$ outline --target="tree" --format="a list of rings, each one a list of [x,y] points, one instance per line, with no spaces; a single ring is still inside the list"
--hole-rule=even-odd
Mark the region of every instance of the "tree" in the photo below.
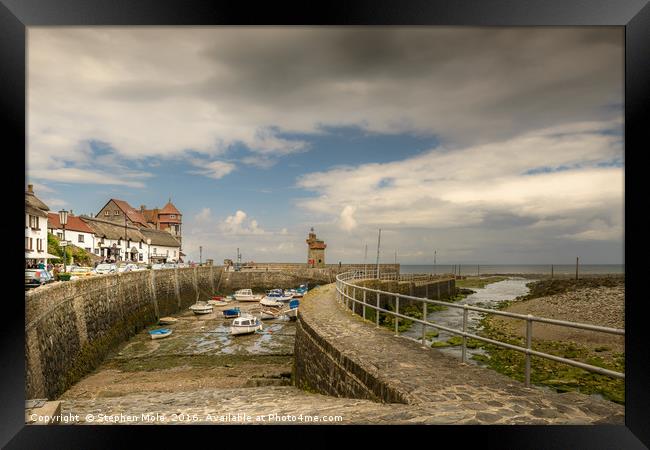
[[[88,266],[92,265],[92,259],[89,253],[83,249],[74,245],[70,245],[63,247],[60,246],[60,241],[56,236],[51,233],[48,233],[48,253],[49,253],[60,257],[57,259],[53,259],[52,262],[56,264],[63,263],[64,252],[66,256],[66,264],[69,265],[75,262],[79,264]]]

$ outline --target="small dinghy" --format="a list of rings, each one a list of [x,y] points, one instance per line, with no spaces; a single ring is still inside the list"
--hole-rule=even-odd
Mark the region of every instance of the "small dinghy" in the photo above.
[[[170,329],[159,329],[150,331],[149,332],[151,339],[159,339],[164,338],[172,334],[172,330]]]
[[[299,300],[291,300],[289,303],[289,309],[284,311],[284,312],[291,320],[295,320],[297,317],[298,308],[299,304]]]
[[[225,318],[236,318],[240,316],[241,315],[240,310],[238,307],[236,308],[228,309],[223,311],[223,314]]]
[[[262,299],[262,295],[254,295],[251,289],[241,289],[237,291],[233,294],[234,299],[238,301],[243,302],[247,301],[256,302]]]
[[[282,310],[280,307],[264,307],[261,311],[261,319],[263,320],[267,320],[276,319],[283,315]]]
[[[247,315],[245,316],[234,319],[232,324],[230,328],[230,334],[233,335],[249,334],[253,333],[258,330],[262,330],[263,327],[260,319],[251,315]]]
[[[160,318],[158,323],[162,325],[170,325],[175,323],[178,322],[178,319],[173,317],[163,317],[161,318]]]
[[[223,299],[217,300],[213,297],[212,299],[207,301],[207,304],[215,306],[221,306],[226,305],[229,303]]]
[[[197,303],[193,305],[188,308],[193,311],[196,315],[210,314],[213,310],[213,306],[206,303]]]

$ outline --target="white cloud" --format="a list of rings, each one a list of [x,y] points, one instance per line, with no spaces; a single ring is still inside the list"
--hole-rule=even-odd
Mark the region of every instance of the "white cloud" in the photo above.
[[[211,209],[206,207],[205,207],[201,209],[201,211],[195,216],[195,220],[200,223],[205,223],[210,221],[212,217],[211,214]]]
[[[226,217],[226,219],[220,223],[219,227],[223,233],[235,235],[264,235],[268,233],[261,228],[256,220],[252,219],[247,220],[247,213],[238,209],[234,215]]]
[[[191,161],[194,166],[200,167],[200,170],[193,171],[189,172],[209,177],[215,179],[219,179],[227,175],[233,171],[236,166],[232,163],[221,161],[204,161],[195,159]]]
[[[356,227],[357,223],[353,216],[356,209],[354,206],[346,205],[343,209],[340,215],[340,219],[339,221],[341,229],[346,231],[350,231]]]

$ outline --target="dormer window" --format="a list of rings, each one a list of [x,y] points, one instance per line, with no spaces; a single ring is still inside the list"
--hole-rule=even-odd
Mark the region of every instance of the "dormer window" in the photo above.
[[[120,215],[120,214],[119,210],[115,210],[117,211],[114,211],[114,215],[116,216]]]
[[[105,216],[109,216],[110,214],[110,210],[109,212],[108,210],[104,212]]]

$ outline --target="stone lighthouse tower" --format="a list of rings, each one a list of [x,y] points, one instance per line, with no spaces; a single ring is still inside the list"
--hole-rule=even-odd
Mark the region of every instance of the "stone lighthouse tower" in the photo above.
[[[305,240],[308,245],[308,267],[313,268],[315,267],[320,268],[325,267],[325,257],[324,257],[326,245],[323,240],[317,239],[316,235],[312,227],[307,239]]]

